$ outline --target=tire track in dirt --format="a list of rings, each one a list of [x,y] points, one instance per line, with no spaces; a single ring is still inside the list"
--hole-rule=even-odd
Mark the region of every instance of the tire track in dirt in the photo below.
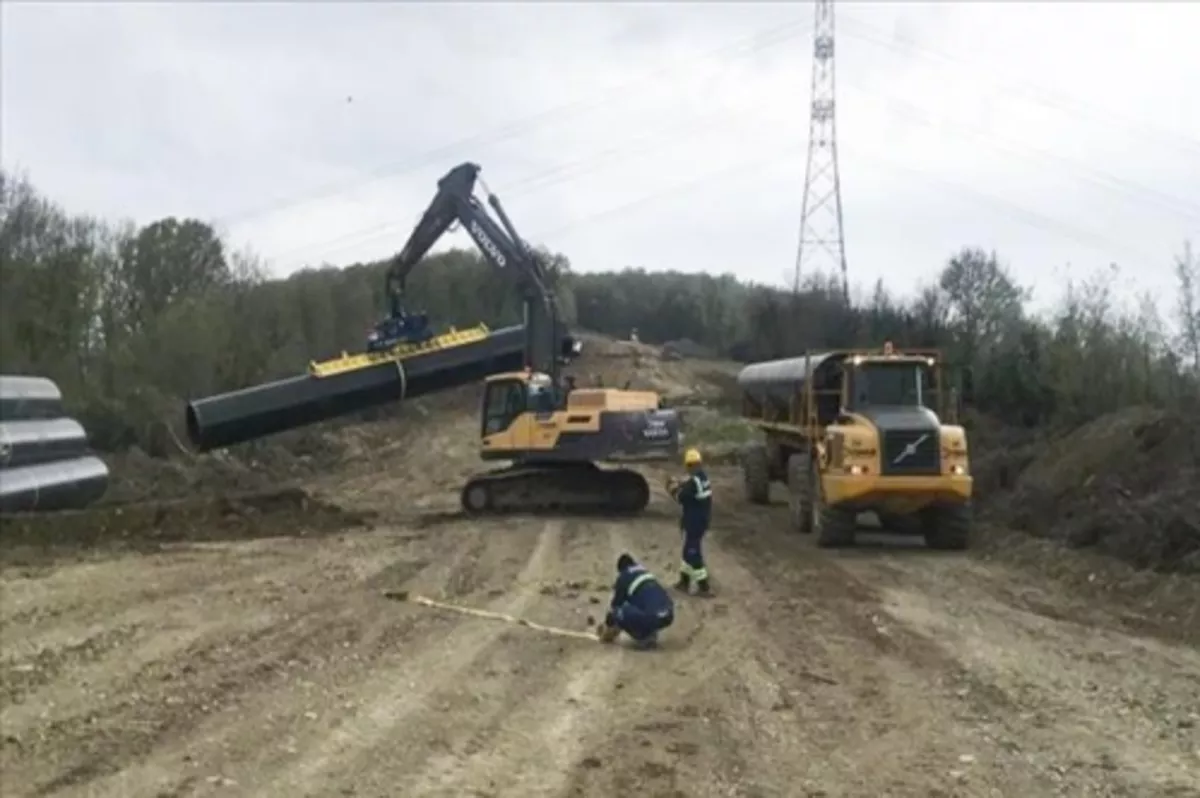
[[[260,751],[265,740],[278,739],[281,728],[309,724],[305,707],[319,703],[311,694],[314,686],[353,682],[353,675],[394,654],[408,638],[428,627],[438,627],[437,618],[414,615],[397,619],[379,614],[379,594],[362,589],[388,571],[396,578],[412,578],[429,565],[420,559],[388,557],[378,551],[374,564],[351,568],[360,582],[322,579],[321,558],[303,558],[311,571],[301,576],[299,592],[308,598],[291,604],[258,636],[235,634],[232,627],[214,631],[206,647],[192,649],[147,667],[132,683],[135,690],[165,683],[152,691],[140,735],[127,732],[113,749],[100,772],[81,773],[66,781],[80,781],[87,795],[169,794],[172,789],[187,789],[199,771],[215,769],[232,754]],[[129,708],[121,706],[101,717],[106,725],[128,728]],[[106,778],[94,778],[114,769],[118,772]],[[387,542],[396,536],[387,535],[379,542]]]
[[[863,783],[848,762],[828,773],[827,781],[877,793],[924,795],[931,789],[954,795],[985,795],[998,788],[1005,794],[1109,794],[1113,788],[1131,794],[1188,794],[1195,789],[1183,774],[1190,765],[1180,748],[1158,740],[1141,764],[1144,773],[1118,772],[1118,759],[1102,753],[1130,731],[1127,720],[1094,707],[1078,712],[1081,727],[1054,710],[1056,682],[1078,680],[1079,670],[1057,653],[1072,636],[1052,633],[1035,642],[1021,634],[1022,624],[1008,613],[995,611],[996,602],[960,555],[962,573],[957,576],[952,559],[923,551],[818,552],[807,539],[780,531],[757,532],[757,539],[733,535],[730,552],[784,587],[790,583],[809,597],[861,594],[864,600],[858,611],[830,599],[817,602],[837,611],[829,628],[811,630],[839,664],[853,666],[833,675],[858,694],[857,707],[871,706],[872,738],[850,746],[870,762],[906,762],[907,773],[880,767],[869,773],[875,783]],[[766,518],[777,513],[776,531],[782,524],[784,509],[738,508],[745,529],[772,530]],[[1082,626],[1077,634],[1104,639],[1099,631]],[[1094,678],[1105,679],[1118,675],[1106,666]],[[769,637],[777,642],[789,638],[782,627]],[[859,638],[838,637],[837,626]],[[777,563],[793,562],[790,574]],[[862,643],[877,649],[872,658]]]
[[[298,684],[264,685],[240,711],[212,718],[168,749],[156,753],[152,760],[93,790],[98,794],[130,795],[151,793],[179,783],[178,756],[188,755],[206,778],[227,779],[230,775],[257,784],[260,778],[294,769],[297,761],[313,762],[299,753],[306,747],[331,757],[331,766],[342,751],[338,746],[339,736],[328,738],[317,731],[333,722],[345,733],[355,718],[378,724],[392,715],[378,697],[412,692],[408,685],[421,677],[420,668],[427,668],[441,678],[436,660],[448,651],[446,634],[458,619],[386,602],[374,590],[367,596],[359,589],[345,625],[360,625],[369,613],[372,624],[396,633],[386,635],[387,648],[359,661],[357,653],[346,654],[356,660],[342,668],[324,669]],[[480,558],[483,533],[476,528],[463,535],[446,536],[443,555],[421,573],[404,575],[404,565],[388,579],[388,587],[403,586],[436,594],[438,585],[461,590],[485,590],[488,577],[510,573],[496,555]],[[543,538],[543,549],[554,540],[536,529],[514,541],[517,546],[528,544],[527,551],[534,548],[535,538]],[[425,652],[420,664],[413,666],[412,650]],[[325,636],[318,636],[311,645],[335,644]],[[503,535],[504,530],[489,530],[490,535]],[[253,794],[269,788],[260,784]],[[349,716],[350,720],[339,724],[337,719]],[[376,724],[375,734],[386,730]]]
[[[929,574],[911,566],[904,584],[882,588],[885,610],[891,617],[941,642],[973,673],[1002,690],[1018,711],[996,717],[1001,725],[994,734],[1003,745],[1024,748],[1043,771],[1073,770],[1072,778],[1122,783],[1132,790],[1168,791],[1186,789],[1200,793],[1200,718],[1200,651],[1045,617],[993,601],[982,593],[970,602],[945,602],[942,595],[964,589],[952,575],[941,574],[937,584],[927,584]],[[852,566],[888,581],[871,563],[856,563]],[[1087,742],[1076,747],[1071,741]]]
[[[758,710],[742,720],[742,735],[758,741],[746,758],[757,763],[748,782],[769,795],[791,783],[815,792],[837,785],[851,794],[930,795],[943,791],[966,795],[954,774],[958,756],[977,744],[972,725],[964,720],[951,690],[962,668],[931,639],[882,624],[879,597],[869,586],[858,583],[798,538],[773,530],[769,513],[756,508],[734,518],[721,516],[714,528],[713,552],[723,596],[730,586],[751,585],[755,592],[739,599],[739,609],[758,633],[745,663],[728,676],[731,691],[752,695],[757,683],[760,699],[730,701],[731,706]],[[779,765],[760,758],[764,740],[787,740],[778,751],[786,757],[786,749],[805,751],[808,766],[782,781]],[[776,702],[769,705],[769,693],[762,685],[776,685]],[[875,763],[869,770],[861,768],[863,760]],[[1023,788],[1020,780],[1008,784],[1013,789]]]
[[[460,796],[483,790],[492,795],[535,796],[560,796],[591,737],[607,727],[615,696],[627,669],[622,650],[597,650],[586,641],[566,641],[530,636],[532,632],[520,636],[516,633],[498,639],[492,651],[518,647],[517,663],[505,675],[495,672],[496,653],[489,658],[489,666],[464,675],[473,686],[490,683],[488,692],[509,697],[487,707],[483,717],[471,716],[470,727],[476,729],[463,740],[462,714],[471,708],[451,709],[459,730],[448,742],[447,751],[429,758],[424,767],[414,761],[406,781],[406,794],[417,796]],[[531,616],[561,625],[573,616],[554,588],[568,585],[568,598],[579,601],[578,590],[590,588],[594,620],[602,616],[608,600],[603,571],[627,545],[617,525],[575,520],[567,523],[556,582],[540,592],[543,598],[530,608]]]
[[[5,682],[7,701],[0,713],[0,725],[20,739],[34,723],[67,722],[81,713],[102,709],[104,700],[135,690],[133,684],[148,667],[208,645],[211,640],[232,634],[257,634],[278,622],[276,607],[292,594],[305,592],[315,565],[325,564],[324,579],[374,567],[378,557],[370,541],[339,545],[320,544],[310,555],[311,546],[287,540],[278,545],[273,557],[286,561],[264,571],[260,563],[257,571],[234,567],[231,581],[222,578],[227,557],[191,559],[192,571],[182,588],[166,590],[157,601],[148,600],[123,612],[110,612],[106,623],[99,620],[109,605],[105,587],[121,583],[106,579],[71,586],[73,590],[93,596],[84,623],[56,623],[18,648],[39,652],[34,656],[54,658],[53,667],[29,672],[27,662],[14,662],[8,669],[26,678]],[[68,648],[79,648],[84,657],[55,656]],[[153,574],[155,564],[141,561],[143,574]],[[70,666],[69,681],[59,678]],[[143,558],[131,557],[135,569]],[[94,705],[99,695],[101,707]]]
[[[165,739],[185,734],[208,716],[228,707],[233,714],[259,691],[322,668],[329,652],[372,643],[371,629],[363,629],[356,605],[329,596],[347,596],[337,585],[364,579],[388,566],[389,560],[380,554],[394,536],[383,534],[337,546],[312,540],[279,546],[293,561],[272,572],[264,585],[252,579],[216,590],[214,599],[184,612],[151,604],[147,611],[161,615],[155,627],[144,630],[137,649],[113,652],[107,662],[68,672],[21,705],[5,708],[4,730],[22,742],[17,747],[5,746],[0,762],[7,772],[29,773],[20,780],[27,785],[86,783],[149,753]],[[207,570],[211,582],[220,583],[220,570]],[[418,570],[423,563],[406,563],[410,572]],[[27,727],[17,736],[13,720]]]
[[[111,627],[137,627],[211,601],[242,587],[268,586],[293,574],[297,567],[284,550],[251,553],[248,563],[239,562],[235,556],[187,551],[182,564],[165,554],[149,558],[133,555],[124,562],[111,562],[112,574],[101,571],[72,572],[55,586],[58,591],[73,597],[63,601],[50,601],[50,612],[24,613],[22,617],[5,623],[6,649],[4,659],[9,660],[80,643],[99,631]],[[213,580],[214,572],[220,573],[221,579]]]
[[[565,645],[543,642],[532,644],[509,635],[496,644],[522,650],[521,664],[512,669],[507,698],[495,703],[482,719],[488,728],[462,739],[463,727],[447,741],[448,752],[420,757],[427,763],[406,779],[406,796],[461,796],[485,789],[492,795],[551,796],[562,795],[562,786],[578,760],[585,736],[598,724],[604,723],[604,699],[611,694],[621,672],[604,658],[578,650],[590,644],[582,641]],[[536,657],[544,664],[529,666]]]
[[[656,652],[616,651],[622,672],[619,688],[611,697],[605,731],[589,739],[586,751],[559,795],[602,796],[640,793],[661,796],[749,794],[756,763],[771,758],[789,759],[786,719],[769,715],[779,704],[772,687],[755,666],[753,656],[759,643],[751,617],[738,606],[755,592],[755,577],[745,570],[714,560],[711,564],[721,587],[717,598],[677,597],[677,620]],[[654,552],[654,563],[668,564],[655,572],[669,583],[678,562],[679,535],[676,523],[664,521],[639,528],[639,548]],[[757,727],[766,731],[756,736],[748,733]],[[628,536],[628,527],[615,534]]]
[[[407,723],[412,716],[427,709],[430,696],[456,679],[497,639],[508,630],[502,625],[472,620],[459,625],[442,638],[422,647],[418,653],[385,672],[381,672],[356,688],[358,694],[370,697],[368,709],[352,713],[325,734],[300,746],[302,754],[282,772],[269,779],[249,781],[255,794],[285,796],[324,795],[337,788],[346,764],[352,762],[360,751],[377,749]],[[494,611],[521,614],[538,596],[537,580],[545,574],[557,555],[562,523],[551,522],[543,525],[517,579],[520,586],[512,595],[495,600],[488,607]]]
[[[63,618],[67,616],[76,627],[110,619],[113,613],[129,609],[140,610],[145,603],[190,594],[198,590],[220,588],[210,584],[207,569],[217,564],[231,581],[260,573],[265,560],[274,560],[277,555],[269,550],[247,551],[244,558],[222,552],[215,554],[185,546],[150,555],[131,554],[97,563],[72,563],[59,567],[48,575],[29,578],[6,578],[0,593],[0,617],[7,639],[30,649],[41,648],[30,637],[39,626],[50,626],[50,634],[62,636]],[[98,595],[104,598],[102,605],[94,599]]]

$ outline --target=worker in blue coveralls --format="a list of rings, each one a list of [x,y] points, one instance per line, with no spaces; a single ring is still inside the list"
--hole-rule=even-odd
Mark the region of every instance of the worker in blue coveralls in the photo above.
[[[668,481],[667,487],[670,494],[681,506],[681,530],[683,538],[682,564],[679,579],[675,587],[685,593],[689,592],[691,583],[695,582],[699,594],[703,596],[711,595],[709,576],[702,553],[702,541],[711,521],[712,489],[709,479],[702,467],[702,458],[698,449],[690,448],[685,452],[684,463],[687,470],[687,477],[681,480],[673,478]]]
[[[617,561],[618,575],[614,585],[610,608],[597,633],[600,640],[606,643],[613,642],[621,631],[625,631],[639,648],[654,648],[657,643],[658,632],[670,626],[674,619],[674,605],[669,594],[651,573],[628,553],[622,553]]]

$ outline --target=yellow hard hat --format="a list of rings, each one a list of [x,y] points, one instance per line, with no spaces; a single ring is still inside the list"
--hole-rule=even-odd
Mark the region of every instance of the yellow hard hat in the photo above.
[[[695,448],[690,448],[685,452],[684,459],[684,464],[688,466],[694,465],[698,465],[703,461],[699,450]]]

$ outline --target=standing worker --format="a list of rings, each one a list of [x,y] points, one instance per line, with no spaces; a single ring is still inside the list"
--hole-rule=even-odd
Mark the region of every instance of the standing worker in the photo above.
[[[618,576],[614,584],[612,601],[607,616],[597,631],[601,641],[606,643],[613,642],[621,631],[627,632],[639,648],[651,648],[656,645],[658,632],[670,626],[674,619],[673,601],[668,593],[651,573],[628,553],[622,553],[617,561]]]
[[[712,490],[710,481],[702,467],[702,458],[698,449],[690,448],[685,452],[684,463],[688,473],[686,479],[669,478],[667,485],[668,492],[681,506],[681,529],[683,536],[683,547],[681,573],[675,588],[687,593],[693,580],[701,596],[711,595],[709,577],[702,553],[702,541],[711,520]]]

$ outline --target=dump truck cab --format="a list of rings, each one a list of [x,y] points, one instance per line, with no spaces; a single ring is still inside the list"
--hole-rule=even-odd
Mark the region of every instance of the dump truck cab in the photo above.
[[[922,531],[930,547],[964,549],[969,536],[972,488],[966,433],[957,422],[957,394],[946,386],[943,360],[936,350],[897,351],[887,343],[882,350],[845,350],[749,365],[738,376],[744,416],[763,431],[763,439],[744,448],[741,460],[746,497],[754,503],[767,503],[771,482],[782,482],[788,490],[790,523],[798,532],[816,533],[820,546],[852,545],[859,513],[873,512],[889,532]]]

